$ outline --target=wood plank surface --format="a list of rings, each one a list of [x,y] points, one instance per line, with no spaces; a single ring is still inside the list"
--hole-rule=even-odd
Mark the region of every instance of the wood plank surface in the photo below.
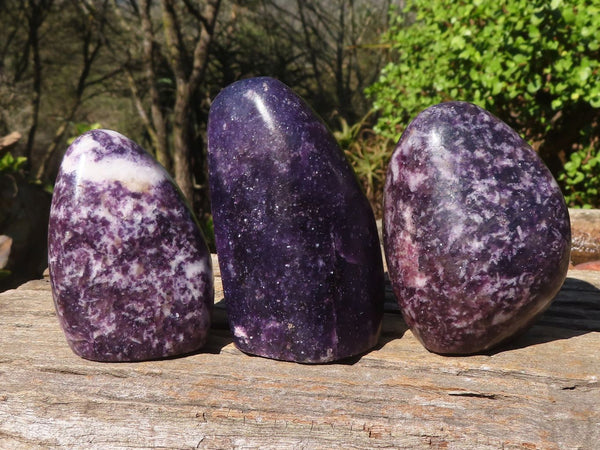
[[[352,360],[328,365],[304,365],[248,356],[234,348],[222,305],[218,305],[209,342],[202,352],[174,359],[136,363],[100,363],[83,360],[71,352],[57,323],[48,280],[33,281],[0,295],[0,448],[280,448],[349,448],[600,449],[600,272],[570,271],[565,286],[551,307],[531,329],[509,345],[487,354],[465,357],[444,357],[427,352],[406,328],[389,293],[382,337],[378,348]],[[216,300],[223,299],[219,275]]]

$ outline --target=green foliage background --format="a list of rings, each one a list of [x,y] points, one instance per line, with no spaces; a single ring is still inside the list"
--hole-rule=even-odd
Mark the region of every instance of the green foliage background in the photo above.
[[[378,81],[368,91],[380,116],[375,131],[396,140],[403,128],[418,112],[436,103],[451,100],[471,101],[489,110],[513,127],[538,150],[556,176],[562,183],[568,203],[572,206],[599,206],[600,165],[598,161],[598,123],[600,107],[600,0],[490,0],[452,1],[409,0],[405,9],[399,12],[383,39],[392,49],[392,61],[384,68]]]

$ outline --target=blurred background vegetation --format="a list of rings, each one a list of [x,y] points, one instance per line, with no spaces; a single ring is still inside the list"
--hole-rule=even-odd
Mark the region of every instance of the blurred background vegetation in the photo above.
[[[241,78],[266,75],[280,79],[302,95],[331,128],[351,162],[378,216],[387,161],[404,127],[423,108],[445,100],[466,100],[481,105],[511,125],[537,150],[560,183],[570,207],[599,207],[600,165],[598,130],[600,111],[600,0],[202,0],[0,0],[0,137],[18,131],[23,138],[9,149],[0,149],[0,171],[20,172],[21,176],[50,190],[61,158],[70,139],[91,127],[115,128],[148,149],[173,174],[210,236],[210,208],[207,186],[205,131],[210,101],[225,86]]]
[[[32,0],[28,1],[0,0],[0,137],[17,130],[23,138],[11,151],[14,158],[28,158],[22,167],[28,178],[47,186],[53,183],[62,156],[70,139],[87,129],[100,126],[117,130],[144,146],[172,173],[203,223],[210,225],[210,208],[207,191],[205,138],[206,122],[211,100],[225,86],[241,78],[264,75],[278,78],[293,88],[319,113],[332,129],[339,130],[360,121],[373,106],[363,91],[378,78],[380,70],[387,61],[387,52],[379,47],[379,40],[388,27],[393,0],[204,0]],[[347,142],[349,149],[365,135],[360,131]],[[377,177],[382,176],[383,167],[378,160]],[[368,142],[378,140],[369,134]]]

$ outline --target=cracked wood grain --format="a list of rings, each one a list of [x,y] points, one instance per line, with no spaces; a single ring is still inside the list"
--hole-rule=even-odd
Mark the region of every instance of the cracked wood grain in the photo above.
[[[203,351],[184,357],[139,363],[99,363],[83,360],[71,352],[58,325],[47,279],[34,281],[0,295],[0,448],[149,448],[463,448],[594,449],[600,441],[600,274],[596,272],[571,271],[565,285],[552,306],[533,328],[508,345],[490,353],[466,357],[444,357],[427,352],[408,331],[390,297],[378,348],[352,360],[326,365],[300,365],[244,355],[233,346],[224,308],[218,304],[208,344]],[[217,278],[217,300],[222,299],[222,290]]]

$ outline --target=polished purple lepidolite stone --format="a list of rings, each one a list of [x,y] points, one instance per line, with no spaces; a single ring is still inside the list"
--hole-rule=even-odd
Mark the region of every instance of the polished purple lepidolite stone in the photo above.
[[[244,352],[271,358],[308,363],[333,361],[361,353],[374,346],[378,339],[383,311],[384,285],[380,246],[372,210],[343,154],[326,126],[292,90],[279,81],[269,78],[253,78],[232,84],[220,93],[211,106],[208,130],[209,170],[215,233],[227,309],[235,343]]]
[[[568,268],[570,248],[570,228],[568,212],[559,187],[537,154],[507,125],[483,109],[466,102],[448,102],[431,107],[419,114],[403,133],[389,164],[384,195],[384,245],[392,286],[407,324],[428,350],[446,354],[465,354],[485,351],[527,327],[549,304],[562,285]]]
[[[57,314],[68,342],[75,353],[87,359],[101,361],[137,361],[177,355],[197,350],[205,343],[210,324],[210,316],[214,298],[211,259],[203,237],[192,214],[170,176],[146,151],[130,140],[116,132],[107,130],[92,130],[75,140],[64,156],[54,189],[49,224],[49,271]]]

